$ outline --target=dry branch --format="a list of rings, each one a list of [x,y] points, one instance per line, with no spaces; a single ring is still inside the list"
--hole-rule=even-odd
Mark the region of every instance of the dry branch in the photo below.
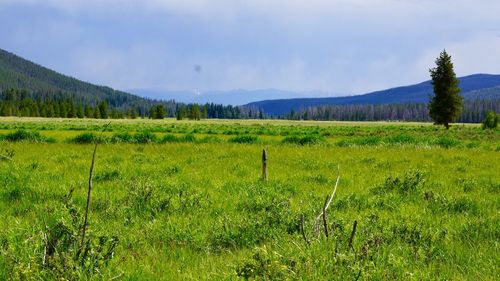
[[[314,224],[314,229],[316,234],[319,235],[320,231],[320,225],[319,223],[322,217],[324,212],[327,210],[334,198],[336,192],[340,177],[340,165],[338,165],[337,177],[335,185],[331,195],[329,198],[328,203],[327,201],[326,206],[324,206],[321,212],[317,217]]]
[[[0,154],[0,160],[5,160],[12,161],[12,158],[5,155]]]
[[[328,226],[327,219],[326,208],[325,210],[328,200],[328,195],[325,200],[325,202],[323,206],[323,220],[325,235],[328,240],[329,235],[328,230]]]
[[[47,262],[48,246],[48,234],[47,236],[48,228],[48,227],[45,223],[45,229],[47,232],[41,232],[43,233],[44,247],[44,254],[42,262],[42,265],[45,266]]]
[[[88,189],[86,206],[85,215],[82,233],[81,244],[81,248],[83,248],[84,244],[85,238],[88,222],[88,217],[90,206],[91,196],[92,182],[95,159],[95,158],[97,147],[99,143],[99,139],[98,138],[95,140],[95,144],[92,157],[89,176],[88,185]],[[104,130],[111,124],[109,123],[102,129]]]

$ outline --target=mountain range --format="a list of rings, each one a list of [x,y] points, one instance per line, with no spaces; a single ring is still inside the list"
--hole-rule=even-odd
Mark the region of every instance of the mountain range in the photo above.
[[[158,99],[171,99],[179,102],[188,103],[197,103],[201,104],[208,103],[214,103],[228,105],[242,105],[253,102],[267,99],[271,97],[275,99],[303,98],[310,97],[323,97],[332,96],[332,93],[321,91],[312,91],[304,92],[280,90],[281,89],[261,89],[255,90],[237,89],[225,91],[219,90],[213,90],[200,92],[194,91],[177,91],[153,89],[131,89],[127,91],[143,97]]]
[[[266,100],[245,104],[250,107],[263,109],[267,114],[275,115],[286,114],[292,110],[296,111],[304,108],[323,105],[341,105],[364,104],[390,104],[413,103],[427,103],[429,100],[429,96],[433,93],[431,81],[427,81],[413,85],[393,88],[360,95],[337,97],[309,98],[281,99]],[[460,82],[461,94],[465,99],[500,99],[500,75],[482,74],[475,74],[458,78]]]
[[[199,95],[186,91],[170,92],[168,98],[183,102],[213,103],[239,105],[246,102],[245,107],[262,109],[268,115],[279,115],[313,106],[326,105],[381,104],[426,103],[432,91],[432,86],[429,80],[418,84],[390,89],[359,95],[336,97],[324,97],[332,94],[318,91],[305,93],[272,89],[256,90],[210,91]],[[134,90],[137,95],[123,91],[115,90],[109,87],[96,85],[61,74],[37,64],[24,59],[7,51],[0,49],[0,91],[10,88],[25,89],[35,92],[62,94],[85,103],[95,104],[99,101],[106,100],[112,107],[125,108],[132,106],[147,110],[155,101],[150,98],[164,99],[166,92],[160,91]],[[467,99],[500,99],[500,75],[482,74],[475,74],[459,78],[463,96]],[[175,110],[176,105],[170,102],[170,110]],[[305,98],[305,96],[317,96],[317,98]]]

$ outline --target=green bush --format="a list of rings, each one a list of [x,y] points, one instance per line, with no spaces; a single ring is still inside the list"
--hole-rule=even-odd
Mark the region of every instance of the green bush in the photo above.
[[[102,137],[95,135],[97,134],[91,133],[82,133],[84,134],[80,134],[71,139],[70,138],[70,142],[81,144],[88,144],[93,143],[97,141],[104,141],[106,140]]]
[[[151,143],[157,141],[157,138],[155,134],[149,131],[144,131],[134,135],[135,142],[138,143],[144,144],[147,143]]]
[[[341,147],[354,146],[374,146],[380,144],[381,140],[380,137],[372,136],[368,136],[370,137],[365,137],[350,139],[346,139],[339,141],[336,145]]]
[[[253,135],[239,135],[241,136],[237,136],[230,139],[230,142],[237,143],[245,143],[249,144],[257,142],[258,139],[259,138]]]
[[[111,142],[116,143],[131,143],[135,142],[135,138],[133,136],[126,132],[122,132],[118,133],[115,133],[111,138]]]
[[[293,272],[289,265],[282,256],[274,251],[270,251],[265,247],[255,249],[252,258],[247,259],[239,265],[236,269],[237,276],[245,279],[270,280],[288,280]]]
[[[15,132],[6,134],[3,138],[5,140],[11,142],[20,142],[24,141],[33,142],[54,142],[56,141],[52,138],[48,138],[43,136],[38,132],[34,132],[28,131],[21,129],[20,129],[16,131]]]
[[[496,112],[489,112],[482,123],[482,128],[485,129],[496,129],[498,125],[500,117],[500,115],[495,113]]]
[[[179,142],[179,140],[175,135],[171,134],[167,134],[162,138],[161,142],[164,143],[175,142]]]
[[[460,143],[458,140],[446,137],[441,137],[432,141],[431,144],[444,148],[451,148],[456,146]]]
[[[291,135],[287,136],[283,139],[282,143],[290,144],[305,145],[309,145],[316,144],[320,143],[324,141],[323,137],[316,135],[311,134],[309,135]]]
[[[392,144],[411,144],[416,143],[416,141],[414,137],[407,135],[401,134],[403,135],[396,135],[388,137],[384,140],[385,143]]]
[[[181,139],[180,137],[180,141],[185,142],[195,142],[196,140],[195,136],[192,134],[188,134],[184,135]]]
[[[412,170],[404,174],[403,178],[399,177],[388,177],[385,181],[383,185],[376,187],[372,189],[372,193],[380,195],[389,192],[395,191],[401,194],[407,194],[412,193],[416,191],[421,190],[425,182],[425,178],[424,173],[418,170]]]

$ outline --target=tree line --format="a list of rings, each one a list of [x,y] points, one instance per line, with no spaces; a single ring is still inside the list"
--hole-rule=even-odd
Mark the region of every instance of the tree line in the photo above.
[[[210,103],[202,104],[190,104],[178,103],[174,101],[165,101],[147,100],[139,102],[126,106],[114,100],[109,101],[104,99],[97,101],[90,101],[71,93],[55,92],[31,92],[25,89],[11,89],[0,91],[0,116],[46,117],[75,118],[98,118],[102,119],[113,118],[130,118],[132,119],[140,117],[144,118],[161,119],[170,117],[174,117],[178,119],[187,119],[198,120],[208,118],[239,119],[246,118],[256,119],[257,118],[264,118],[263,112],[256,109]]]
[[[327,120],[350,121],[381,121],[390,120],[431,122],[428,104],[420,103],[393,104],[349,105],[327,105],[310,107],[278,116],[268,116],[260,109],[210,103],[202,104],[184,104],[173,101],[161,102],[152,100],[142,103],[125,107],[118,107],[113,103],[103,100],[96,102],[89,102],[79,99],[76,95],[68,93],[29,92],[28,90],[9,89],[0,92],[0,116],[54,117],[71,118],[148,118],[157,119],[170,118],[198,120],[209,118],[232,119],[259,119],[274,118],[294,120]],[[464,100],[462,110],[457,120],[459,122],[478,123],[483,121],[489,111],[500,112],[500,99],[478,99],[474,100]]]
[[[371,104],[365,105],[361,104],[351,105],[329,105],[309,107],[280,116],[277,118],[295,120],[327,120],[350,121],[384,121],[389,120],[431,122],[432,120],[429,114],[429,108],[428,104],[422,103],[408,103],[404,104]],[[471,123],[481,123],[489,111],[500,112],[500,99],[484,100],[478,99],[476,100],[465,100],[463,103],[463,108],[457,120],[458,122]]]

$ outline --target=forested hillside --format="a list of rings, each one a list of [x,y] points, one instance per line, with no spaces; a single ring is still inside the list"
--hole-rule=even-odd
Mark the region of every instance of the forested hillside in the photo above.
[[[144,104],[150,104],[150,101],[131,94],[115,90],[108,87],[95,85],[67,76],[63,75],[17,56],[4,50],[0,49],[0,90],[5,90],[10,88],[19,89],[25,89],[31,92],[50,94],[70,93],[74,94],[68,97],[72,99],[90,104],[96,104],[103,99],[112,107],[117,107],[136,106]]]
[[[100,118],[134,118],[139,116],[156,118],[167,117],[176,117],[197,119],[204,118],[226,118],[230,119],[263,117],[261,112],[237,107],[208,103],[203,105],[178,103],[174,101],[151,100],[103,86],[99,86],[76,79],[56,72],[22,58],[4,50],[0,49],[0,116],[64,117],[71,118],[75,117]],[[160,114],[156,114],[159,107],[163,107]]]

